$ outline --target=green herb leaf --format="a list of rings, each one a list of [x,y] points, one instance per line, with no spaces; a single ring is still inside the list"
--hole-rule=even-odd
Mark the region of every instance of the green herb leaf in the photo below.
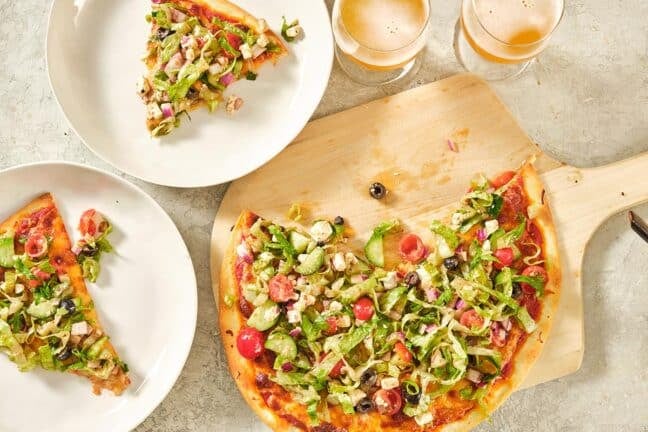
[[[284,39],[288,42],[292,42],[296,39],[295,38],[287,35],[287,30],[290,28],[295,26],[299,24],[298,20],[295,20],[290,23],[288,23],[285,17],[286,16],[282,16],[282,21],[281,34]]]
[[[544,289],[545,283],[543,278],[538,276],[516,275],[512,277],[512,281],[516,283],[525,283],[533,287],[536,291],[537,296],[542,296],[544,293]]]
[[[497,194],[493,194],[492,197],[492,203],[488,208],[488,214],[492,217],[498,217],[501,211],[503,204],[503,199],[501,195]]]

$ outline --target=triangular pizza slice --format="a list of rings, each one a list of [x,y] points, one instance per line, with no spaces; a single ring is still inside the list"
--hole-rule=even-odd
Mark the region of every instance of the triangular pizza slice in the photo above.
[[[139,81],[137,90],[147,107],[147,126],[152,136],[160,136],[168,134],[179,125],[181,115],[204,105],[212,112],[224,101],[223,92],[236,81],[241,79],[256,80],[258,66],[268,61],[275,62],[288,52],[279,37],[269,29],[265,20],[256,18],[237,6],[225,0],[153,0],[151,14],[146,18],[152,24],[144,61],[149,72]],[[229,114],[241,108],[243,99],[231,94],[225,101],[225,108]]]
[[[411,232],[397,220],[388,220],[376,226],[362,253],[349,251],[347,224],[341,216],[328,220],[315,220],[310,228],[279,225],[247,211],[240,216],[223,259],[219,291],[219,324],[232,375],[249,405],[273,430],[416,431],[467,431],[494,411],[523,380],[546,342],[559,299],[561,277],[556,234],[542,183],[533,166],[526,162],[519,171],[503,173],[490,180],[478,175],[458,205],[449,206],[446,219],[430,221],[430,229]]]
[[[104,388],[119,396],[130,384],[127,366],[122,362],[100,323],[91,297],[85,285],[82,270],[78,263],[63,222],[52,196],[48,193],[37,198],[0,225],[0,351],[5,351],[22,372],[38,366],[48,370],[68,372],[85,377],[93,383],[93,389],[98,395]]]

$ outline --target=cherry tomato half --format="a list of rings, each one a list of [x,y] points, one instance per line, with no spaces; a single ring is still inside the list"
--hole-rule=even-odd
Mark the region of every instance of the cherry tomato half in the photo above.
[[[270,298],[275,302],[281,303],[291,300],[294,294],[294,290],[293,286],[291,282],[285,275],[281,274],[277,274],[271,278],[268,284]]]
[[[100,213],[93,209],[88,209],[82,214],[78,228],[80,232],[83,236],[88,235],[93,237],[97,237],[105,231],[108,225],[107,221],[104,218]]]
[[[522,275],[532,277],[538,277],[542,279],[545,285],[548,280],[548,275],[546,270],[542,267],[537,265],[533,265],[525,268],[522,273]],[[526,283],[520,283],[520,288],[526,293],[531,294],[535,294],[536,290],[530,285]]]
[[[329,373],[329,377],[334,378],[338,378],[341,374],[344,363],[342,360],[339,360],[331,370]]]
[[[401,256],[407,261],[414,263],[418,263],[425,257],[427,250],[422,241],[417,235],[410,233],[405,235],[400,239],[399,246],[399,251]]]
[[[374,307],[373,302],[370,298],[366,297],[362,297],[356,301],[353,307],[353,311],[356,318],[360,320],[368,320],[373,316],[374,312]]]
[[[228,42],[234,49],[238,50],[242,44],[243,40],[242,42],[242,38],[232,33],[226,33],[226,38]]]
[[[332,335],[336,334],[338,329],[337,320],[335,317],[328,317],[327,319],[326,317],[327,328],[324,332],[328,335]]]
[[[408,350],[408,348],[402,343],[403,342],[397,341],[394,346],[394,351],[397,356],[405,363],[411,363],[413,359],[412,353]]]
[[[496,189],[497,189],[506,184],[515,176],[515,172],[513,171],[504,171],[491,180],[491,185]]]
[[[372,398],[375,406],[378,411],[382,414],[387,415],[393,415],[399,412],[401,408],[402,404],[402,399],[400,391],[397,389],[389,389],[391,390],[380,389],[374,393]]]
[[[34,267],[31,271],[32,271],[32,274],[42,281],[45,281],[50,279],[51,275],[38,267]]]
[[[469,328],[477,328],[481,327],[484,323],[484,319],[473,309],[469,309],[462,314],[459,321],[461,324]]]
[[[507,267],[511,265],[514,259],[514,254],[512,248],[508,247],[500,248],[493,252],[493,256],[499,261],[494,261],[493,264],[496,269],[501,269]]]
[[[256,329],[251,327],[244,327],[239,333],[237,337],[237,349],[242,356],[248,359],[255,359],[262,355],[265,350],[264,345],[265,341],[265,337],[263,333]]]
[[[44,234],[40,233],[35,233],[30,236],[25,244],[25,251],[29,256],[31,258],[41,258],[47,253],[48,247],[47,239]]]

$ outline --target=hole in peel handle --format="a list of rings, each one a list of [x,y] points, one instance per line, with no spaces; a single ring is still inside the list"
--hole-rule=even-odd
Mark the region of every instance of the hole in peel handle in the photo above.
[[[648,225],[643,219],[636,215],[633,211],[628,211],[628,217],[632,230],[636,232],[642,239],[648,243]]]

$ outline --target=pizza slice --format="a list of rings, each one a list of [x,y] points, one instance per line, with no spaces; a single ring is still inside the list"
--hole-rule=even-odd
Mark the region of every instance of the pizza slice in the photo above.
[[[489,181],[481,175],[472,182],[470,190],[444,221],[432,221],[427,235],[406,232],[398,220],[389,220],[375,228],[362,254],[349,251],[343,218],[316,221],[308,230],[298,226],[284,227],[246,211],[239,217],[222,265],[219,296],[219,324],[232,375],[249,405],[274,431],[288,430],[357,432],[362,431],[466,431],[487,417],[522,381],[540,353],[558,303],[561,276],[556,237],[544,189],[533,166],[528,162],[516,172],[506,172]],[[401,257],[392,265],[389,255]]]
[[[148,71],[138,84],[138,92],[147,107],[147,126],[152,136],[160,136],[168,134],[179,125],[181,115],[204,105],[212,112],[222,103],[224,91],[236,81],[242,79],[255,80],[259,66],[269,61],[276,63],[279,58],[287,54],[287,49],[280,39],[269,29],[265,20],[256,18],[242,9],[226,0],[153,0],[151,14],[147,16],[151,29],[144,61]],[[240,98],[231,94],[225,101],[226,112],[232,113],[238,110],[244,101]]]
[[[84,282],[83,272],[74,253],[62,219],[51,195],[43,194],[0,225],[0,350],[5,352],[21,371],[27,371],[37,366],[54,371],[68,372],[85,377],[92,382],[94,393],[99,394],[104,388],[119,396],[130,384],[127,366],[123,363],[100,324],[95,307]]]

